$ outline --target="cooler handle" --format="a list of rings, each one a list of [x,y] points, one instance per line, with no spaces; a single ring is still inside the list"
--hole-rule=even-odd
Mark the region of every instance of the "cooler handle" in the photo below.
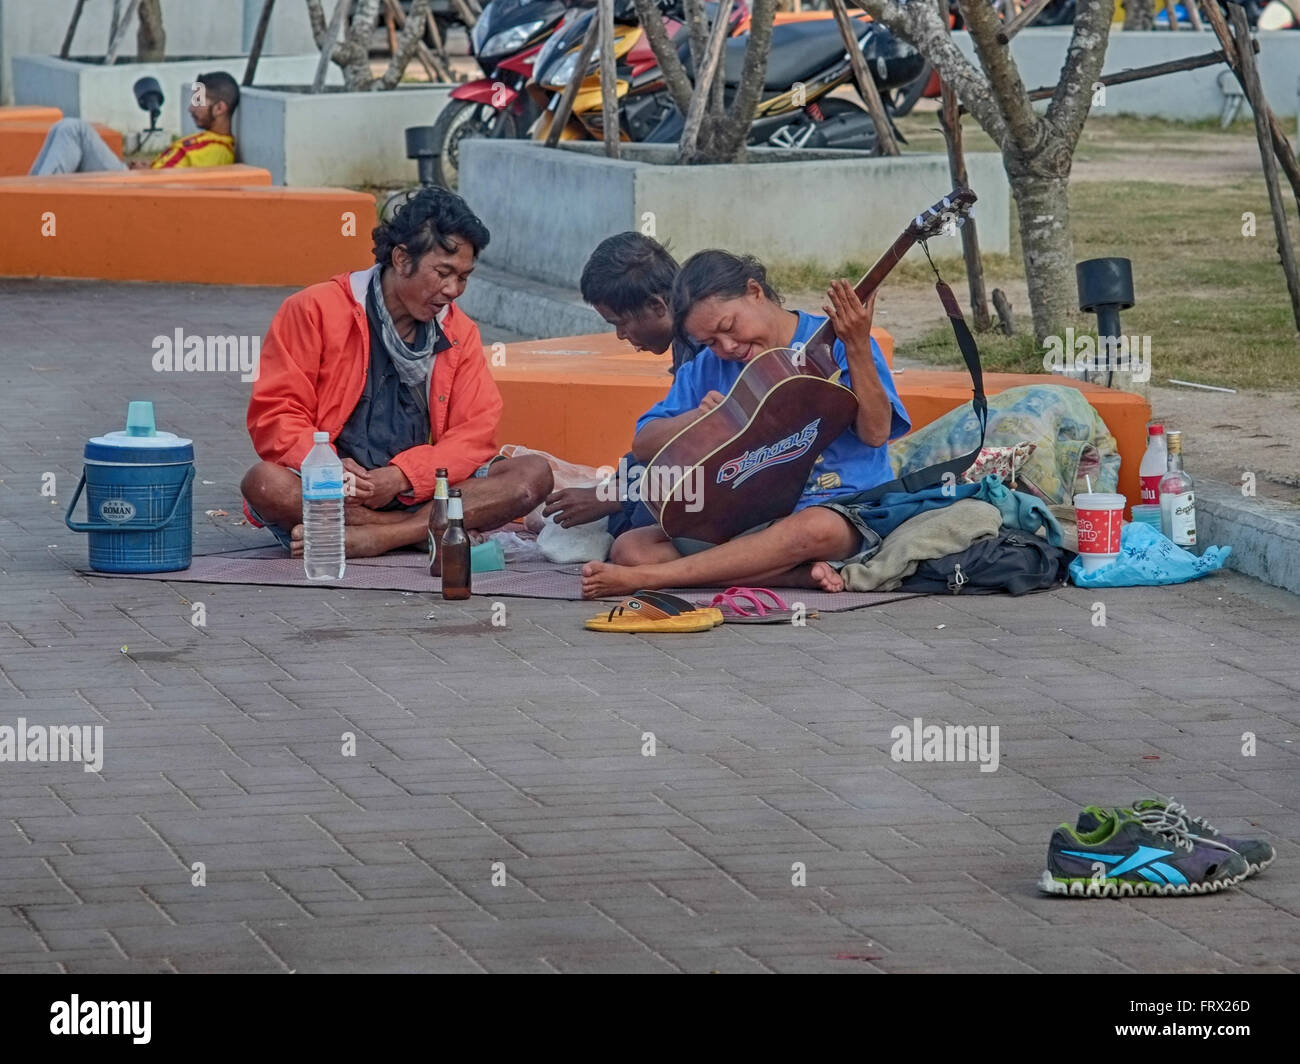
[[[196,470],[191,465],[167,516],[160,521],[145,525],[134,524],[130,525],[121,524],[86,522],[73,522],[72,515],[86,483],[84,468],[78,485],[65,516],[65,525],[74,532],[138,532],[143,533],[159,531],[171,522],[175,517],[181,501],[191,484]]]

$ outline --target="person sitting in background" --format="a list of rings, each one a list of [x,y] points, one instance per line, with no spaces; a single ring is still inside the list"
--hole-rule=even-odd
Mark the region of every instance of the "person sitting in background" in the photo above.
[[[701,348],[674,332],[670,293],[679,268],[673,256],[655,239],[630,230],[610,237],[598,244],[585,265],[579,282],[583,298],[614,329],[619,339],[630,344],[636,350],[662,355],[672,350],[670,373],[675,375],[681,366],[693,359]],[[608,530],[614,537],[629,529],[656,523],[650,511],[638,501],[636,486],[640,467],[633,455],[627,454],[616,474],[617,492],[601,491],[594,487],[561,489],[548,496],[542,515],[567,528],[609,517]],[[618,499],[600,497],[617,493]]]
[[[129,166],[116,156],[89,122],[79,118],[64,118],[52,125],[29,173],[33,175],[49,175],[78,172],[117,171],[148,168],[165,169],[181,167],[229,165],[235,162],[235,142],[231,130],[231,120],[239,101],[239,85],[229,73],[218,71],[198,76],[188,111],[200,132],[177,139],[149,163],[134,160]]]
[[[373,232],[375,265],[310,287],[287,298],[268,330],[247,413],[248,430],[260,461],[245,474],[241,487],[250,523],[268,528],[295,557],[303,553],[300,465],[312,448],[314,431],[328,432],[352,488],[345,500],[345,551],[348,558],[378,555],[394,549],[425,544],[438,467],[446,467],[451,485],[462,489],[466,530],[489,531],[530,512],[553,488],[550,466],[542,456],[499,457],[496,439],[503,403],[485,358],[477,325],[456,305],[490,233],[461,197],[440,187],[424,187]]]

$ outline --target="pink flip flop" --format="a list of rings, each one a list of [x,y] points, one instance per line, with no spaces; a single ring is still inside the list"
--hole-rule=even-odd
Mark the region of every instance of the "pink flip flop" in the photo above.
[[[765,588],[732,587],[717,595],[708,603],[702,602],[698,605],[721,609],[725,623],[771,624],[776,623],[788,623],[796,614],[775,592]],[[765,603],[761,596],[765,596],[770,601]]]

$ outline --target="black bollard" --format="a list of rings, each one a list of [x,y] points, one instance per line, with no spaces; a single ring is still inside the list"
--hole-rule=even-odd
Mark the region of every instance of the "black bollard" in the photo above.
[[[1110,385],[1114,369],[1114,358],[1122,335],[1119,312],[1134,306],[1134,296],[1131,261],[1125,258],[1112,257],[1082,261],[1075,266],[1080,310],[1097,315],[1098,331],[1098,353],[1106,352],[1107,385]],[[1086,372],[1083,379],[1089,379]]]
[[[430,186],[436,184],[434,173],[435,160],[437,156],[437,144],[434,137],[435,126],[417,126],[405,128],[406,156],[417,161],[419,181],[421,185]]]
[[[133,92],[141,109],[149,113],[151,120],[150,128],[144,132],[158,132],[157,121],[160,115],[164,101],[164,95],[157,79],[150,77],[142,77],[133,84]]]

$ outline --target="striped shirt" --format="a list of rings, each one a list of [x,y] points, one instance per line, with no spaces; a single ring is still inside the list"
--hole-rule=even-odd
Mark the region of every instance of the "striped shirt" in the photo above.
[[[153,160],[151,166],[155,169],[182,167],[229,165],[235,163],[234,140],[233,136],[216,134],[205,130],[176,140]]]

